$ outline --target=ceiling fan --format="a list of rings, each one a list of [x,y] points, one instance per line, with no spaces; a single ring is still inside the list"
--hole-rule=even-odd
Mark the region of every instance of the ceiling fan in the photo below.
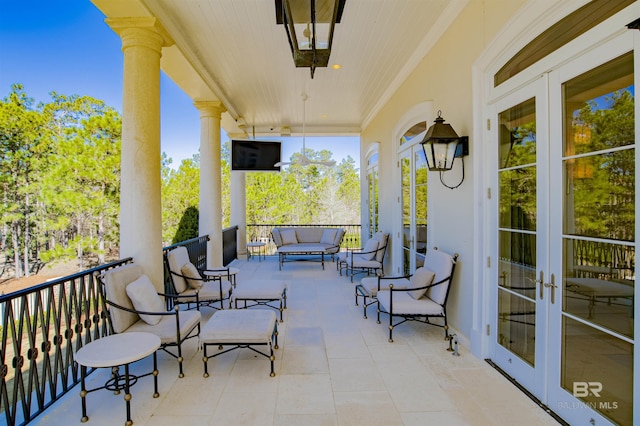
[[[294,157],[293,161],[289,162],[279,162],[274,164],[274,167],[279,167],[292,164],[303,166],[307,166],[312,164],[316,164],[331,167],[335,166],[336,162],[332,160],[330,161],[318,161],[312,160],[306,156],[305,151],[305,141],[306,133],[305,129],[306,121],[306,102],[308,98],[307,94],[303,92],[302,96],[303,104],[303,127],[302,150],[299,156]]]

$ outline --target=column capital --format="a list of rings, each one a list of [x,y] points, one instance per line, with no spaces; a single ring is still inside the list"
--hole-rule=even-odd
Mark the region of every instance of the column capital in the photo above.
[[[231,139],[249,139],[249,137],[246,132],[239,132],[237,133],[227,133],[227,136]]]
[[[130,47],[135,46],[148,47],[161,53],[162,47],[168,47],[175,43],[172,37],[155,17],[125,17],[121,18],[108,18],[104,20],[111,28],[117,34],[121,37],[123,51]]]
[[[196,101],[192,104],[200,111],[200,117],[203,118],[210,117],[219,119],[221,118],[221,114],[227,111],[226,107],[224,105],[221,101]]]

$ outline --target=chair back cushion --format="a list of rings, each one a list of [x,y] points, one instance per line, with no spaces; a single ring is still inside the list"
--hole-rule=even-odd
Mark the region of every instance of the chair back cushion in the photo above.
[[[203,285],[204,281],[203,281],[202,277],[196,267],[190,262],[182,266],[181,270],[181,274],[185,276],[187,282],[190,287],[196,289],[200,289]]]
[[[378,232],[372,237],[378,241],[378,248],[383,248],[384,246],[384,249],[378,251],[375,256],[378,262],[382,262],[384,258],[386,251],[386,246],[388,242],[388,239],[389,233]]]
[[[372,238],[368,240],[367,241],[361,251],[366,254],[364,254],[360,255],[363,260],[373,260],[377,253],[375,251],[377,250],[379,242],[376,239]]]
[[[452,256],[444,252],[433,249],[427,251],[424,261],[423,267],[435,272],[435,277],[432,283],[436,283],[445,279],[448,278],[447,282],[433,286],[427,290],[426,295],[435,302],[441,305],[445,303],[451,281],[451,276],[455,262]]]
[[[188,254],[186,247],[177,247],[167,253],[167,258],[169,270],[172,272],[182,275],[182,268],[186,263],[191,263]],[[174,274],[170,274],[176,291],[179,294],[187,290],[188,286],[185,278]]]
[[[432,271],[423,267],[418,267],[410,279],[408,288],[417,288],[429,286],[433,281],[436,274]],[[422,288],[418,290],[409,291],[409,294],[415,299],[419,299],[423,297],[427,290],[426,288]]]
[[[333,243],[334,246],[340,246],[342,242],[342,240],[345,234],[345,229],[343,228],[339,228],[335,236]]]
[[[142,275],[142,270],[140,266],[134,263],[131,263],[106,271],[104,276],[105,292],[107,300],[114,303],[129,309],[135,309],[126,291],[126,287]],[[140,319],[137,314],[126,311],[110,306],[109,311],[112,325],[115,333],[120,333],[124,331]]]
[[[338,231],[338,229],[332,228],[327,228],[323,230],[322,236],[320,240],[320,243],[334,245],[335,243],[336,235]]]
[[[137,279],[126,286],[126,292],[136,310],[147,312],[164,312],[163,303],[155,288],[148,277],[143,274]],[[163,317],[159,315],[153,315],[139,314],[140,318],[148,324],[151,325],[157,325]]]

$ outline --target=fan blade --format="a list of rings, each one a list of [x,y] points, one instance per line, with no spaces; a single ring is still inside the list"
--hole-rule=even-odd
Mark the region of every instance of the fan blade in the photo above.
[[[334,161],[310,161],[310,164],[317,164],[326,166],[331,167],[335,166],[336,162]]]
[[[293,164],[290,162],[278,162],[274,164],[274,167],[280,167],[286,165]]]

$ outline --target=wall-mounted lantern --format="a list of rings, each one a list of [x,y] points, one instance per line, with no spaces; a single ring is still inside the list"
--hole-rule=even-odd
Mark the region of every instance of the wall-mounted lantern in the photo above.
[[[426,158],[429,171],[439,171],[442,184],[448,188],[454,189],[460,186],[464,179],[464,161],[462,157],[468,155],[468,144],[469,140],[468,136],[459,136],[455,131],[450,124],[445,124],[440,111],[438,111],[438,116],[431,127],[427,131],[425,137],[421,142]],[[451,170],[452,169],[455,158],[461,158],[462,166],[462,179],[458,184],[452,187],[446,184],[442,178],[442,172]]]

